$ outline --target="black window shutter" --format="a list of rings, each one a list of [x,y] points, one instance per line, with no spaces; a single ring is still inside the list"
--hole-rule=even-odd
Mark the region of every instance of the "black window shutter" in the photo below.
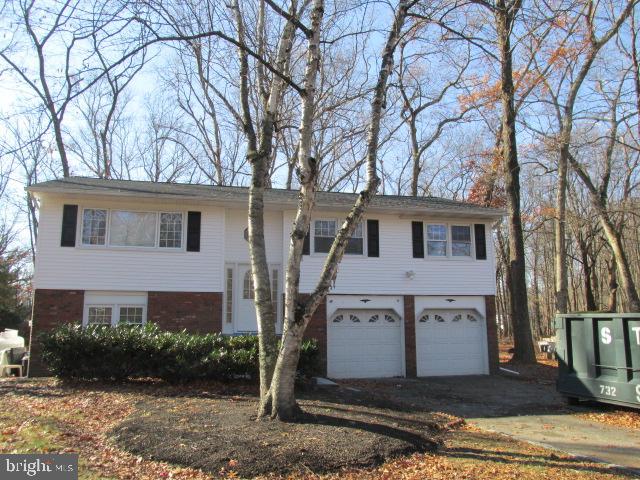
[[[310,231],[308,231],[304,239],[303,246],[302,254],[305,255],[310,255]]]
[[[187,233],[187,251],[194,252],[199,252],[200,250],[201,217],[201,212],[191,211],[188,212]]]
[[[367,248],[369,257],[379,257],[379,224],[378,220],[369,219],[367,222]]]
[[[482,260],[486,260],[487,258],[486,241],[485,224],[475,224],[474,229],[475,245],[476,259]]]
[[[78,206],[74,205],[64,204],[63,209],[62,227],[61,236],[61,247],[75,247]]]
[[[423,223],[415,220],[412,224],[412,233],[413,255],[414,258],[424,258],[424,242]]]

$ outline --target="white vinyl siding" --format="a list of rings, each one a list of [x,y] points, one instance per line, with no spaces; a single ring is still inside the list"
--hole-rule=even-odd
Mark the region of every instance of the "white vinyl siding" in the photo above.
[[[446,257],[428,256],[424,259],[415,259],[412,254],[411,221],[417,220],[413,217],[402,218],[398,215],[372,213],[368,216],[379,221],[380,257],[370,257],[355,255],[345,255],[340,265],[338,274],[331,292],[336,294],[443,295],[495,295],[495,258],[492,240],[490,235],[491,225],[486,222],[487,261],[478,261],[471,257],[452,257],[449,253]],[[314,290],[324,263],[326,255],[315,255],[311,248],[312,255],[304,255],[301,266],[300,291],[306,293]],[[282,236],[284,245],[282,255],[286,258],[291,225],[294,218],[294,212],[288,210],[284,215]],[[469,225],[485,222],[467,218],[463,218],[457,221],[445,221],[433,218],[424,218],[425,230],[427,224],[445,224],[449,233],[450,225]],[[332,212],[317,211],[316,218],[338,218],[338,213]]]
[[[169,248],[87,246],[77,243],[77,248],[60,248],[62,210],[65,203],[79,204],[79,213],[100,204],[107,210],[176,212],[176,203],[147,200],[131,201],[98,198],[87,201],[42,195],[41,199],[40,224],[34,280],[35,288],[97,290],[224,292],[226,284],[226,265],[249,264],[249,250],[243,234],[247,224],[247,211],[241,208],[226,209],[216,206],[181,203],[179,207],[182,211],[201,211],[201,252],[186,252],[184,236],[181,249]],[[426,224],[446,224],[450,236],[450,225],[486,224],[487,261],[478,261],[473,257],[429,257],[415,260],[412,256],[411,222],[415,217],[370,212],[368,217],[379,220],[380,257],[367,257],[365,243],[365,255],[345,255],[331,293],[343,294],[438,295],[495,295],[495,260],[490,223],[471,218],[447,219],[425,217],[422,221]],[[283,265],[288,254],[291,227],[295,211],[265,211],[265,243],[269,265]],[[306,293],[313,291],[326,258],[326,254],[314,254],[312,245],[311,254],[303,257],[299,291]],[[317,210],[314,219],[341,219],[345,213]],[[241,298],[243,290],[236,290],[234,297]],[[181,227],[186,231],[186,214]],[[362,235],[366,239],[366,227]]]
[[[245,231],[247,228],[247,209],[234,208],[232,209],[227,209],[225,213],[225,230],[220,230],[218,240],[220,243],[224,238],[225,256],[226,263],[250,263],[248,242],[245,238]],[[282,264],[283,252],[283,243],[288,246],[288,237],[285,241],[282,236],[283,228],[282,212],[278,211],[271,211],[267,210],[264,215],[265,243],[268,263],[273,264]]]
[[[37,248],[38,253],[34,275],[35,288],[92,290],[224,292],[224,244],[222,237],[225,227],[224,208],[181,203],[180,208],[184,211],[197,211],[201,213],[200,252],[185,252],[184,236],[182,242],[182,248],[168,248],[85,246],[79,243],[77,248],[60,248],[62,210],[65,203],[75,203],[69,199],[42,197],[40,212],[40,227]],[[92,200],[89,206],[99,204],[107,210],[133,211],[134,204],[130,201],[104,199],[99,201]],[[153,202],[146,203],[140,200],[135,205],[140,210],[163,212],[175,212],[177,204]],[[183,218],[183,230],[186,230],[186,214]],[[83,201],[75,201],[82,208]]]

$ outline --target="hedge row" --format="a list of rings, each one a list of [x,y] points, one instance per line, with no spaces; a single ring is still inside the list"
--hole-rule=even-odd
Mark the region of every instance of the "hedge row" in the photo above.
[[[98,326],[84,328],[78,325],[65,325],[42,335],[43,360],[53,374],[61,378],[113,380],[149,377],[159,378],[172,383],[201,379],[226,381],[241,378],[258,379],[258,340],[256,336],[224,336],[220,334],[197,335],[184,332],[177,333],[162,331],[157,325],[148,324],[143,327],[121,326],[110,328]],[[303,343],[298,369],[301,376],[308,377],[318,374],[319,350],[315,341],[310,340]]]

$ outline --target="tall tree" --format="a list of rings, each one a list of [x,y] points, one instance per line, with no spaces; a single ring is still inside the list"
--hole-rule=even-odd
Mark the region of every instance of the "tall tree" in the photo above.
[[[66,0],[45,6],[35,0],[20,0],[11,3],[7,11],[7,18],[11,18],[9,30],[3,29],[7,41],[0,45],[0,57],[30,94],[34,97],[38,108],[46,113],[52,130],[63,176],[68,177],[71,173],[71,166],[64,127],[64,119],[75,99],[89,90],[106,75],[110,85],[118,76],[118,68],[122,66],[125,71],[131,68],[130,60],[145,49],[139,45],[144,37],[133,18],[124,16],[128,2],[108,4],[108,8],[83,0]],[[107,58],[99,51],[118,42],[129,46],[117,59]],[[30,57],[36,58],[34,66]]]
[[[598,12],[598,5],[592,1],[585,2],[583,10],[578,13],[578,17],[583,17],[585,24],[586,52],[582,55],[577,55],[574,60],[577,73],[573,79],[569,81],[569,85],[566,97],[561,104],[558,98],[554,98],[560,128],[558,146],[559,150],[558,169],[556,191],[557,198],[556,202],[557,206],[555,224],[555,255],[554,259],[556,280],[556,311],[563,313],[567,311],[568,295],[566,235],[567,172],[571,153],[570,153],[574,116],[574,110],[580,89],[586,78],[599,52],[617,33],[623,23],[630,14],[637,0],[628,0],[625,4],[619,16],[614,19],[612,26],[598,38],[598,31],[603,26],[596,21],[596,16]]]
[[[520,186],[520,169],[517,146],[515,97],[511,38],[516,17],[522,5],[521,0],[496,0],[495,4],[480,2],[492,10],[495,20],[495,26],[498,39],[501,84],[500,89],[500,97],[502,112],[500,149],[502,153],[504,183],[507,202],[509,240],[509,278],[511,283],[510,294],[510,309],[514,332],[514,360],[527,363],[535,363],[536,359],[533,342],[528,307],[525,255],[521,209]]]

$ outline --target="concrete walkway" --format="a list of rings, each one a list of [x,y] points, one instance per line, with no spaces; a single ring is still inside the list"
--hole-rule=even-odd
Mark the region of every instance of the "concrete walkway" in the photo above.
[[[483,429],[498,432],[521,440],[545,445],[575,456],[581,456],[621,466],[638,472],[640,479],[640,431],[623,428],[618,428],[588,420],[577,415],[582,412],[599,411],[604,407],[598,404],[576,407],[568,407],[563,397],[556,392],[555,385],[551,382],[544,383],[518,380],[504,376],[439,377],[416,379],[395,379],[387,381],[378,381],[372,389],[372,393],[384,390],[394,399],[415,408],[446,412],[461,417]]]
[[[594,422],[569,414],[548,414],[546,415],[529,415],[486,418],[468,418],[467,421],[484,429],[506,434],[520,440],[542,444],[576,456],[586,457],[603,462],[622,466],[637,471],[640,476],[640,431],[621,428],[616,428],[603,424]]]

